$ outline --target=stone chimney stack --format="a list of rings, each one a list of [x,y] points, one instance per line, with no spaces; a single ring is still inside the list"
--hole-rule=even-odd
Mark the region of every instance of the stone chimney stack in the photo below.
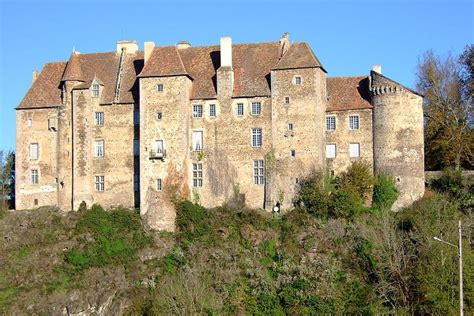
[[[234,79],[234,74],[232,66],[232,41],[230,37],[221,37],[220,42],[220,67],[217,71],[217,95],[219,99],[224,100],[228,100],[232,97],[233,93]]]
[[[220,42],[220,47],[221,67],[231,67],[232,69],[232,41],[231,37],[221,37]]]
[[[122,41],[117,41],[116,50],[117,53],[121,53],[123,48],[126,52],[128,54],[135,54],[138,49],[138,45],[136,41],[134,40],[120,40]]]
[[[378,73],[381,74],[382,74],[382,68],[380,64],[374,64],[372,68],[373,71]]]
[[[32,72],[32,82],[34,83],[39,75],[39,72],[35,70]]]
[[[287,52],[290,47],[289,37],[289,33],[285,32],[282,36],[280,40],[280,57],[281,57]]]
[[[177,48],[180,49],[186,49],[192,46],[191,45],[188,41],[181,41],[177,43]]]
[[[144,45],[144,63],[146,64],[147,61],[151,55],[152,52],[155,46],[155,43],[153,42],[145,42]]]

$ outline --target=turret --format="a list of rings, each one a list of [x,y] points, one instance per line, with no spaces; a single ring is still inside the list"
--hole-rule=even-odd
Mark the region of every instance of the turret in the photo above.
[[[411,204],[424,195],[424,155],[423,122],[422,96],[417,93],[382,75],[380,66],[376,65],[370,74],[370,91],[372,96],[373,116],[374,173],[384,173],[394,177],[400,195],[391,209],[398,210]]]

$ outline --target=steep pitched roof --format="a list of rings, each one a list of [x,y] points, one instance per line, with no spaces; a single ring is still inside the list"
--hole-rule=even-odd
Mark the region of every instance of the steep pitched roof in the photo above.
[[[269,76],[272,69],[290,69],[316,67],[323,67],[319,61],[306,43],[295,43],[291,45],[287,53],[280,59],[280,42],[268,42],[264,43],[232,44],[232,64],[234,72],[234,97],[255,96],[271,96]],[[193,79],[192,99],[199,99],[215,98],[217,93],[216,80],[216,73],[220,65],[220,46],[200,46],[183,49],[177,49],[173,46],[155,47],[140,77],[155,77],[177,75],[186,75]]]
[[[309,68],[320,67],[326,72],[318,59],[307,43],[303,42],[292,43],[288,51],[281,59],[272,69],[273,70],[293,69],[298,68]]]
[[[328,98],[327,111],[355,110],[362,109],[368,109],[372,108],[369,91],[369,80],[367,76],[356,76],[354,77],[335,77],[327,78],[327,88]]]
[[[396,86],[397,87],[402,88],[410,92],[419,96],[423,97],[423,95],[387,77],[375,71],[371,71],[372,85],[372,87]]]
[[[85,81],[85,77],[81,67],[80,54],[77,52],[73,52],[68,60],[66,68],[62,77],[62,81]]]
[[[154,47],[149,59],[143,70],[139,76],[142,77],[157,77],[168,76],[187,75],[187,73],[177,49],[175,46],[164,46],[160,47]]]
[[[46,63],[38,77],[31,86],[17,108],[18,109],[38,108],[45,107],[55,107],[61,105],[61,94],[60,85],[62,77],[66,67],[67,62],[55,62],[51,63]]]

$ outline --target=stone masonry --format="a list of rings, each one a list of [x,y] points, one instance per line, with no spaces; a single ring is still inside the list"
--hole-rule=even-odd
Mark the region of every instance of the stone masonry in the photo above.
[[[271,210],[277,205],[283,210],[290,210],[300,181],[314,170],[326,169],[336,174],[345,170],[354,161],[362,159],[372,165],[375,173],[383,172],[394,176],[401,194],[393,209],[398,210],[420,198],[424,192],[422,96],[381,74],[381,67],[375,67],[368,76],[346,77],[330,77],[307,43],[301,42],[291,43],[286,33],[278,42],[241,44],[233,44],[230,36],[221,38],[220,45],[194,47],[183,41],[174,46],[157,46],[152,42],[146,42],[144,51],[139,51],[136,41],[118,41],[115,52],[84,54],[74,51],[67,62],[48,63],[38,75],[17,109],[17,183],[17,209],[27,209],[45,205],[57,206],[65,210],[77,210],[82,201],[89,206],[96,202],[107,207],[137,207],[148,224],[155,229],[173,231],[175,216],[174,201],[181,198],[190,199],[207,207],[215,207],[234,200],[244,201],[249,207]]]

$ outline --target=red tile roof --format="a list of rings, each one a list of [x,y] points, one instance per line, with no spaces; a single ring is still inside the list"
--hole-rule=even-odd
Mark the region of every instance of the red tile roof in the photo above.
[[[353,110],[362,109],[369,109],[373,107],[370,102],[369,87],[369,80],[367,76],[358,76],[354,77],[333,77],[327,78],[327,88],[328,98],[327,111]]]
[[[191,47],[184,49],[178,49],[172,45],[163,47],[155,47],[145,67],[143,67],[143,52],[138,52],[134,55],[129,54],[123,57],[120,82],[116,82],[120,64],[120,54],[115,52],[85,54],[73,53],[67,63],[59,63],[64,67],[55,72],[47,65],[20,105],[23,108],[32,108],[44,105],[60,105],[60,82],[70,80],[83,82],[76,89],[88,89],[94,77],[103,82],[104,88],[100,99],[101,104],[121,103],[138,103],[138,81],[137,77],[183,75],[189,76],[193,81],[192,99],[207,99],[216,97],[216,73],[220,65],[220,46],[211,46]],[[306,43],[293,43],[285,55],[280,59],[280,44],[276,42],[263,43],[233,44],[234,97],[263,96],[270,96],[270,70],[316,67],[323,68],[319,61]],[[118,83],[119,96],[115,98]]]
[[[48,107],[55,107],[61,105],[61,94],[60,85],[62,77],[66,67],[67,62],[54,62],[52,63],[47,63],[37,78],[31,86],[23,99],[17,108],[20,109]]]

